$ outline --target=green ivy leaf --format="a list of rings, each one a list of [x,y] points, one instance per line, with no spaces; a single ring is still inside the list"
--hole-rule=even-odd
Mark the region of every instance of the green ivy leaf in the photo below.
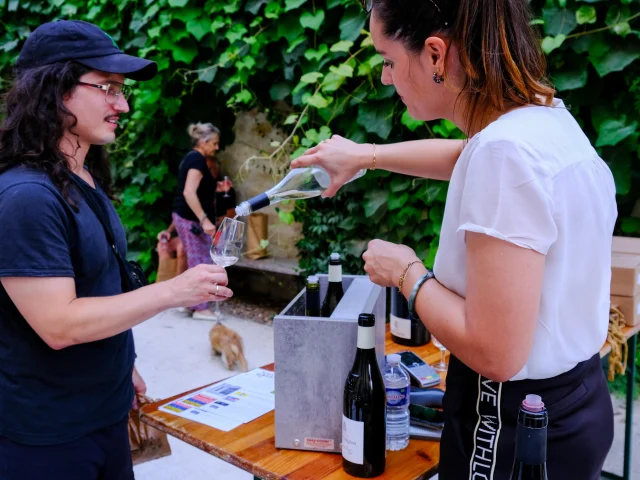
[[[332,72],[331,72],[326,75],[322,84],[322,92],[329,93],[337,91],[345,81],[346,77],[337,74]]]
[[[178,43],[174,44],[171,52],[173,57],[175,61],[183,62],[189,65],[198,54],[198,50],[197,46],[194,41],[190,39],[185,39],[187,40],[182,40]]]
[[[188,31],[197,39],[195,40],[201,41],[206,34],[210,32],[210,27],[211,21],[207,18],[200,18],[188,21],[186,26]]]
[[[346,11],[339,24],[340,32],[340,39],[343,40],[355,41],[360,35],[366,21],[366,16],[361,13],[358,9],[351,8]]]
[[[281,210],[279,210],[278,215],[280,220],[284,223],[288,225],[291,225],[294,221],[294,217],[293,213],[289,212],[285,212]],[[265,248],[267,247],[263,247],[261,248]]]
[[[558,35],[554,37],[548,36],[543,39],[542,44],[542,48],[545,53],[548,54],[561,46],[566,38],[566,35],[562,34],[558,34]]]
[[[226,23],[222,17],[216,17],[211,24],[210,29],[211,33],[216,33],[219,29],[227,25],[226,24]]]
[[[307,0],[286,0],[285,3],[285,12],[295,9],[299,7],[304,4]]]
[[[243,25],[236,22],[227,32],[224,37],[232,44],[237,41],[241,40],[244,35],[248,32],[247,28]]]
[[[329,52],[328,48],[326,44],[321,44],[318,50],[308,49],[304,55],[307,60],[312,61],[319,61]]]
[[[283,100],[289,96],[292,90],[291,85],[285,82],[280,82],[273,85],[269,91],[271,99],[275,101]]]
[[[411,187],[412,182],[410,177],[397,175],[392,178],[390,188],[391,188],[391,192],[396,193],[403,192],[407,190]]]
[[[630,135],[636,132],[638,124],[637,120],[627,123],[627,115],[623,115],[619,118],[609,118],[602,122],[600,126],[598,138],[596,143],[596,147],[611,146],[615,146]]]
[[[552,78],[556,87],[559,91],[564,91],[576,89],[584,87],[587,83],[588,76],[586,64],[582,65],[582,66],[574,68],[564,68],[555,73]]]
[[[180,9],[172,12],[172,19],[180,20],[185,24],[192,20],[202,16],[202,11],[199,9],[191,7]]]
[[[388,199],[388,195],[386,191],[380,190],[372,190],[367,193],[365,197],[366,199],[364,204],[365,216],[369,218],[380,212],[380,210],[382,207],[387,205]]]
[[[169,0],[168,2],[171,7],[183,7],[187,5],[188,1],[189,0]]]
[[[597,18],[597,13],[595,7],[591,6],[583,5],[576,12],[576,19],[577,23],[581,25],[586,24],[592,24],[596,22]]]
[[[405,192],[399,195],[389,195],[388,206],[389,210],[396,210],[404,206],[409,199],[409,192]]]
[[[269,2],[269,0],[248,0],[245,6],[245,11],[247,11],[253,14],[253,15],[257,15],[262,5]]]
[[[325,108],[329,106],[329,101],[323,95],[318,92],[311,96],[307,101],[307,103],[319,109]]]
[[[555,7],[542,9],[544,22],[545,22],[545,33],[550,36],[554,37],[560,34],[567,35],[577,26],[576,16],[572,10],[566,9],[559,9]]]
[[[318,72],[311,72],[304,75],[300,78],[300,83],[305,84],[314,84],[324,76],[322,73]]]
[[[300,23],[303,28],[308,28],[317,31],[320,27],[324,21],[325,15],[324,11],[319,10],[314,14],[308,11],[304,12],[300,17]]]
[[[283,123],[285,125],[295,124],[297,121],[299,117],[299,115],[295,114],[293,115],[289,115],[285,120]]]
[[[331,72],[339,76],[346,77],[348,78],[353,77],[354,71],[353,67],[350,66],[346,64],[342,64],[337,67],[337,69],[334,65],[329,68],[330,72]]]
[[[265,9],[265,17],[271,19],[278,19],[281,12],[281,7],[279,3],[275,2],[269,2],[269,3]]]
[[[293,14],[290,14],[283,17],[279,18],[277,30],[277,35],[279,39],[283,37],[287,39],[288,43],[291,43],[304,33],[304,29],[300,23],[299,18]]]
[[[629,234],[634,234],[640,232],[640,218],[632,217],[623,217],[621,223],[621,228],[622,232]]]
[[[409,110],[405,110],[403,114],[401,119],[401,123],[406,126],[409,130],[414,131],[418,128],[424,124],[424,121],[416,120],[411,117],[408,111]]]
[[[332,46],[330,50],[332,52],[348,52],[351,47],[353,46],[353,42],[351,41],[345,40],[341,40]]]
[[[442,188],[442,183],[438,183],[431,180],[427,180],[420,188],[415,195],[417,199],[418,198],[426,205],[431,205],[437,198]]]
[[[388,138],[392,128],[393,106],[393,102],[387,100],[380,102],[375,102],[361,103],[358,108],[357,123],[366,129],[370,133],[374,133],[384,140]]]
[[[602,77],[612,72],[621,71],[635,60],[640,57],[640,45],[629,42],[619,47],[604,54],[595,56],[590,54],[589,58],[599,75]]]

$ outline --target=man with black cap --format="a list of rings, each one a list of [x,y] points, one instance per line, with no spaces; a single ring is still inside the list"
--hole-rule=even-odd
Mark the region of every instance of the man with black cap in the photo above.
[[[124,229],[111,202],[111,175],[103,145],[114,141],[119,119],[129,111],[125,78],[148,81],[158,70],[154,62],[124,54],[107,34],[88,22],[62,20],[41,25],[27,38],[15,67],[15,80],[6,97],[0,135],[0,336],[0,480],[125,480],[133,478],[127,423],[128,413],[134,401],[134,390],[144,394],[145,387],[134,368],[135,353],[131,328],[169,307],[187,307],[205,301],[221,301],[231,296],[224,268],[204,264],[168,281],[139,288],[132,288],[123,259],[127,248]]]

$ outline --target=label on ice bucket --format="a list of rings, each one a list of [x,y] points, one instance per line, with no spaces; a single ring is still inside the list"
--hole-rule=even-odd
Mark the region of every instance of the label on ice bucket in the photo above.
[[[304,437],[304,448],[327,450],[334,450],[334,440],[332,439],[321,438],[311,437]]]
[[[396,407],[407,405],[409,402],[409,391],[408,387],[398,389],[392,388],[386,388],[386,393],[387,403],[389,406]]]
[[[360,422],[352,420],[343,415],[342,430],[342,456],[348,461],[352,463],[362,465],[364,462],[364,422]]]

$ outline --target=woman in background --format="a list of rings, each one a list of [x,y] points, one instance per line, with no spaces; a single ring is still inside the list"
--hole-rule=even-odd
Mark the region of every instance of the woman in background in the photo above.
[[[219,129],[210,123],[199,123],[188,126],[188,133],[192,140],[193,149],[185,155],[179,167],[178,188],[173,205],[172,220],[186,252],[188,267],[192,268],[200,264],[212,264],[209,253],[213,235],[216,230],[216,218],[224,216],[228,209],[235,207],[235,195],[230,180],[222,180],[220,166],[215,157],[216,153],[219,149]],[[192,307],[193,318],[210,319],[218,318],[219,314],[209,309],[209,303],[202,303]],[[159,237],[166,233],[161,231]]]

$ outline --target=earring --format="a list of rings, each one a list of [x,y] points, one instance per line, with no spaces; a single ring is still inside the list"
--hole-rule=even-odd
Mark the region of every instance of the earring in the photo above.
[[[435,83],[439,84],[443,82],[444,81],[444,77],[440,75],[439,76],[439,71],[435,71],[437,72],[434,72],[433,79]]]

